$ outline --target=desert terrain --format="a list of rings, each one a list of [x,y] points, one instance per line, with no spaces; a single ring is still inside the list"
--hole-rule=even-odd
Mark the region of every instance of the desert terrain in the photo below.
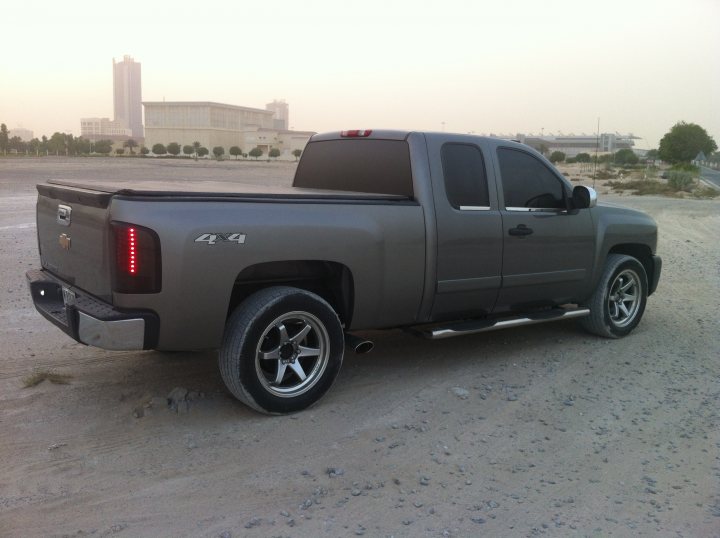
[[[175,537],[429,536],[446,537],[491,536],[720,536],[720,265],[720,201],[612,195],[600,188],[601,199],[645,210],[658,221],[664,269],[658,290],[650,299],[641,325],[625,340],[605,340],[585,333],[570,321],[437,341],[425,341],[400,331],[368,334],[377,346],[368,356],[348,353],[336,384],[317,406],[293,416],[269,417],[257,414],[232,398],[222,384],[214,353],[109,352],[77,344],[35,312],[25,282],[25,270],[39,268],[34,221],[35,183],[51,178],[120,179],[206,178],[266,184],[291,181],[294,163],[183,161],[140,159],[0,159],[0,503],[0,537],[82,536]],[[67,384],[43,383],[24,389],[24,381],[38,369],[66,377]]]

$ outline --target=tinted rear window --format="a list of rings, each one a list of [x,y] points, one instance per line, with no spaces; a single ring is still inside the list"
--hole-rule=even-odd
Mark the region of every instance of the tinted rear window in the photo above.
[[[479,148],[473,145],[449,143],[442,146],[442,159],[447,197],[452,206],[459,209],[464,206],[477,207],[489,207],[488,188],[483,157]]]
[[[400,195],[412,197],[413,193],[409,148],[406,141],[386,140],[349,139],[312,142],[306,146],[296,172],[293,186],[297,187]]]

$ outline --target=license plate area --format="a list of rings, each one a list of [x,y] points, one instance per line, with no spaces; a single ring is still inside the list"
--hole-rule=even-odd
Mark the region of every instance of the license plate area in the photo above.
[[[75,292],[68,288],[64,286],[62,288],[63,302],[65,307],[72,306],[76,305],[76,296]]]

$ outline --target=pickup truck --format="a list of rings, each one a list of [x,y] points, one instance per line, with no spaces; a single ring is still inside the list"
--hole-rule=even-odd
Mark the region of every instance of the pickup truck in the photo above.
[[[78,342],[111,350],[186,350],[219,348],[219,366],[228,391],[258,412],[293,413],[314,403],[329,390],[340,369],[346,345],[364,353],[373,345],[351,333],[362,330],[400,328],[434,339],[575,317],[591,333],[610,338],[624,337],[637,326],[661,275],[661,258],[656,256],[657,226],[647,214],[613,205],[598,205],[593,189],[573,185],[539,153],[518,142],[459,134],[364,130],[313,135],[301,157],[292,187],[260,188],[241,184],[169,181],[120,183],[53,181],[38,185],[37,222],[41,269],[26,273],[35,306],[40,313]]]

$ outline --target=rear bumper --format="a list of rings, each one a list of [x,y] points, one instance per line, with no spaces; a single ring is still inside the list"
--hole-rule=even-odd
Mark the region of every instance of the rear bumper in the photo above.
[[[661,257],[657,256],[653,256],[653,270],[650,282],[648,283],[649,285],[648,295],[652,294],[656,291],[659,281],[662,268],[662,261]]]
[[[33,270],[26,273],[33,301],[38,312],[72,338],[81,343],[109,350],[133,350],[154,349],[157,345],[159,326],[159,318],[154,312],[143,310],[120,310],[83,292],[43,270]]]

